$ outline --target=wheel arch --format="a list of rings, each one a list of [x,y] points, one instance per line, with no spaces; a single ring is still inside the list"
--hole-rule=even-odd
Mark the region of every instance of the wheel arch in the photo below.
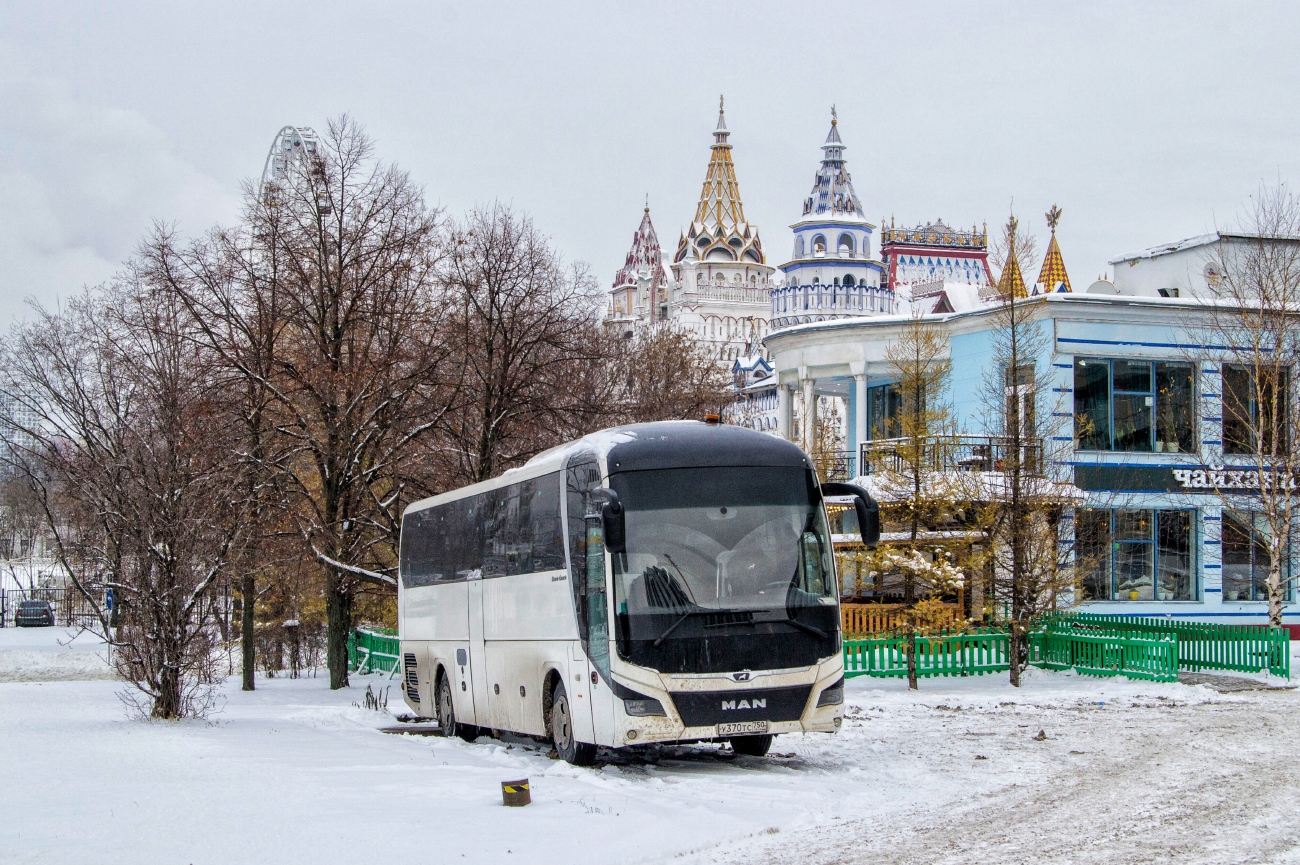
[[[543,727],[545,734],[548,738],[552,738],[552,711],[556,688],[563,682],[562,675],[556,665],[548,665],[543,676],[542,698],[541,702],[543,719]]]

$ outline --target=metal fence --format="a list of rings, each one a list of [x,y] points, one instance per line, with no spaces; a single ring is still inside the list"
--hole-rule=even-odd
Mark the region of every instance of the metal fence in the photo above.
[[[65,586],[49,586],[24,589],[0,589],[0,627],[15,627],[15,617],[19,602],[25,600],[44,600],[50,603],[55,613],[56,624],[61,626],[88,625],[96,621],[96,617],[93,607],[82,594],[73,587]]]
[[[400,660],[400,640],[395,629],[355,629],[348,637],[348,665],[350,670],[361,672],[395,672]]]
[[[1177,681],[1177,636],[1143,637],[1115,634],[1089,634],[1063,630],[1035,632],[1029,635],[1029,662],[1033,666],[1056,670],[1073,669],[1080,674],[1094,676],[1123,676],[1160,681]],[[1002,630],[987,629],[973,632],[917,636],[916,641],[916,668],[918,677],[966,676],[1009,671],[1009,634]],[[845,678],[861,676],[901,678],[907,676],[908,642],[906,636],[895,635],[844,641]]]
[[[1285,629],[1256,625],[1227,625],[1179,621],[1174,619],[1070,612],[1051,614],[1045,623],[1049,629],[1069,629],[1084,633],[1098,631],[1136,635],[1173,634],[1178,637],[1178,665],[1180,669],[1195,671],[1211,669],[1247,672],[1266,672],[1290,679],[1289,632]]]
[[[1030,665],[1055,670],[1073,669],[1083,675],[1126,677],[1166,682],[1176,681],[1180,670],[1195,671],[1209,669],[1270,673],[1290,679],[1289,632],[1262,626],[1233,626],[1180,622],[1158,619],[1073,613],[1049,615],[1028,638]],[[916,639],[916,669],[920,677],[976,675],[1009,670],[1009,635],[1005,630],[991,628],[965,632],[918,635]],[[907,637],[897,633],[843,641],[845,676],[901,677],[907,675]]]
[[[1031,636],[1030,644],[1030,663],[1035,666],[1056,670],[1073,669],[1079,673],[1094,676],[1111,676],[1122,675],[1132,678],[1166,682],[1177,681],[1179,671],[1178,654],[1179,639],[1175,634],[1154,634],[1141,636],[1113,633],[1088,633],[1066,630],[1048,630]]]
[[[1007,436],[967,435],[929,436],[919,440],[907,438],[880,439],[863,442],[860,447],[860,474],[867,475],[880,471],[902,471],[911,463],[919,463],[927,470],[939,472],[969,471],[974,472],[1002,472],[1011,466],[1018,449],[1021,468],[1028,473],[1037,473],[1042,465],[1042,443],[1036,439],[1023,439],[1017,444]]]
[[[1003,631],[984,630],[969,633],[916,636],[916,665],[919,677],[978,675],[1009,670],[1009,652],[1008,634]],[[907,640],[905,636],[893,635],[888,636],[844,640],[844,666],[846,679],[864,675],[876,677],[907,677]]]

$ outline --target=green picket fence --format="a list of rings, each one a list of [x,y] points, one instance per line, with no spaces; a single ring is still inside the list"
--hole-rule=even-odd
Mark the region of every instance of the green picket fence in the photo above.
[[[1175,634],[1178,638],[1179,668],[1185,670],[1225,670],[1247,672],[1266,672],[1290,679],[1289,634],[1286,629],[1249,625],[1227,625],[1191,622],[1162,618],[1082,613],[1055,613],[1044,622],[1048,630],[1069,629],[1078,632],[1100,631],[1136,635]]]
[[[1096,676],[1124,675],[1130,678],[1167,682],[1177,681],[1179,666],[1179,638],[1172,634],[1154,634],[1142,637],[1117,633],[1087,633],[1065,629],[1051,629],[1030,635],[1030,665],[1054,670],[1073,669],[1082,674]]]
[[[392,673],[398,667],[400,659],[400,640],[395,629],[355,629],[348,637],[348,665],[350,671],[365,672],[385,672]]]
[[[974,632],[959,634],[921,635],[916,636],[918,675],[922,677],[979,675],[984,673],[1003,672],[1009,670],[1008,635],[1003,631],[982,630]],[[844,640],[844,660],[845,676],[905,677],[907,673],[907,636],[886,636]]]
[[[1178,641],[1176,636],[1143,637],[1114,633],[1085,633],[1062,629],[1029,634],[1030,665],[1056,670],[1073,669],[1083,675],[1106,676],[1120,675],[1158,681],[1175,681],[1177,677]],[[1002,630],[986,629],[970,633],[927,635],[916,637],[918,677],[965,676],[1009,671],[1009,634]],[[844,640],[844,665],[846,679],[861,676],[902,678],[907,676],[906,636],[889,636]]]

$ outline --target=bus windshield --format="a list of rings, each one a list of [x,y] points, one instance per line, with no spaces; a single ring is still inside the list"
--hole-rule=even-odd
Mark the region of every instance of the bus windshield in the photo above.
[[[617,473],[610,479],[626,510],[626,554],[614,558],[614,589],[620,654],[627,659],[667,672],[710,672],[714,668],[755,669],[806,665],[837,650],[838,612],[830,535],[812,473],[800,467],[728,467],[668,469]],[[745,657],[745,643],[762,640],[764,658]]]

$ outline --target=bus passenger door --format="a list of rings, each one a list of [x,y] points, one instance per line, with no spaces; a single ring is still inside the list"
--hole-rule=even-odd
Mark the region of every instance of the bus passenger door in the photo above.
[[[466,721],[477,726],[488,726],[487,667],[484,648],[483,613],[483,583],[480,577],[467,580],[468,602],[468,634],[469,662],[468,671],[469,693],[472,697],[470,703],[473,711]]]

